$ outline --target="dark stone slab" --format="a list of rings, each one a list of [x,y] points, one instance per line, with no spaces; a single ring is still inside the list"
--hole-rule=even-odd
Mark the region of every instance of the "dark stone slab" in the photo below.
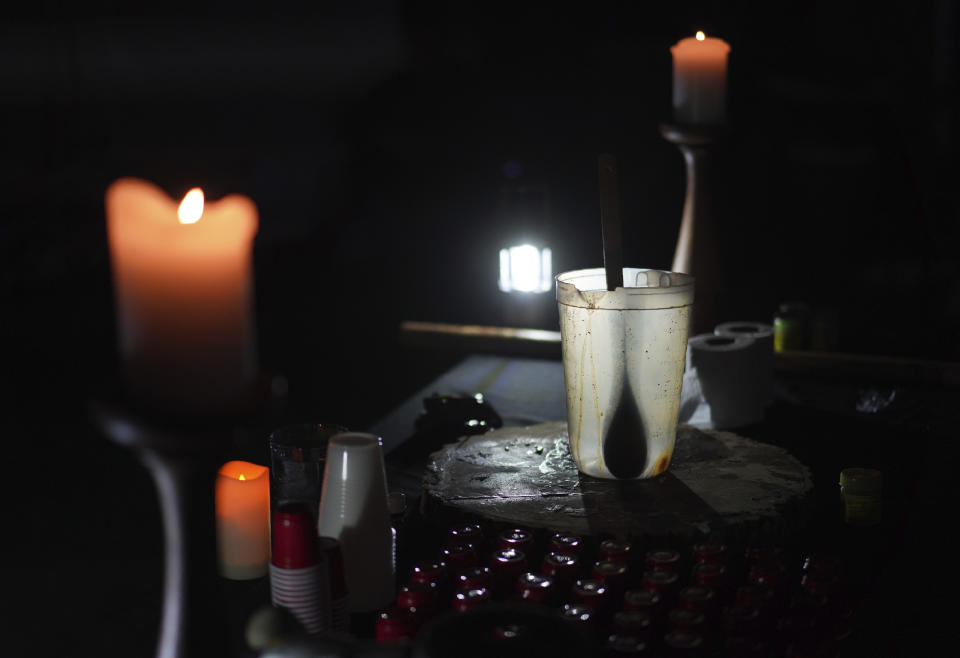
[[[785,450],[728,432],[704,431],[681,425],[671,465],[666,474],[647,480],[604,480],[580,475],[570,454],[565,422],[550,422],[522,428],[504,428],[447,445],[431,455],[424,484],[427,514],[439,519],[445,515],[466,514],[497,522],[571,532],[585,536],[612,535],[636,538],[669,538],[686,541],[709,537],[733,540],[759,540],[801,530],[811,503],[813,486],[809,470]]]

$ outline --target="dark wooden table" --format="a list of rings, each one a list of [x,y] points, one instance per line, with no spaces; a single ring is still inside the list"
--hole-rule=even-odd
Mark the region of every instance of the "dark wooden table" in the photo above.
[[[950,408],[958,394],[947,381],[931,381],[929,377],[905,377],[901,368],[870,368],[861,360],[840,359],[842,367],[830,368],[830,360],[778,360],[777,398],[760,424],[736,429],[738,435],[784,448],[809,468],[815,487],[810,529],[798,550],[817,549],[841,554],[851,569],[847,575],[856,590],[855,632],[842,655],[916,655],[917,647],[935,644],[929,631],[936,609],[930,603],[929,590],[949,576],[950,553],[941,542],[942,515],[936,508],[949,481],[948,457],[952,454]],[[453,424],[430,426],[423,421],[424,399],[432,395],[482,395],[509,428],[565,419],[562,368],[558,360],[475,353],[426,386],[369,429],[384,437],[391,490],[404,490],[412,502],[420,496],[423,471],[430,453],[467,432]],[[838,480],[841,469],[852,466],[872,467],[883,471],[883,522],[867,531],[846,526],[840,513]],[[870,405],[880,399],[889,404]]]

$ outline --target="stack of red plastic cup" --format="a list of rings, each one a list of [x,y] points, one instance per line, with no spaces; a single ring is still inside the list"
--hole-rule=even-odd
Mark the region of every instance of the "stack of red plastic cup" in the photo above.
[[[329,611],[330,629],[338,631],[349,631],[349,603],[343,556],[340,542],[336,538],[320,536],[317,540],[321,561],[326,563],[326,573],[320,575],[324,580],[330,605]]]
[[[327,564],[321,557],[312,513],[306,503],[281,504],[274,513],[272,523],[271,562],[269,570],[272,604],[288,609],[309,634],[316,633],[330,627],[330,608],[329,589],[324,586]]]

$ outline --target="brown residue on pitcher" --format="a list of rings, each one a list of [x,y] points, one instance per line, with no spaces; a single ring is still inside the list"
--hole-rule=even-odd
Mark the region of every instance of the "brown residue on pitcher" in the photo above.
[[[659,457],[657,461],[653,471],[652,476],[656,476],[661,474],[665,472],[669,466],[672,455],[672,451],[666,453]]]

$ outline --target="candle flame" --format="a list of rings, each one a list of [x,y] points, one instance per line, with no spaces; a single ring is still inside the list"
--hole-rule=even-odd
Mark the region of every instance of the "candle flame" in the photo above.
[[[180,205],[178,211],[178,217],[181,224],[191,224],[195,223],[201,218],[204,207],[204,195],[202,189],[198,188],[193,188],[187,192]]]
[[[238,480],[243,481],[247,480],[243,474],[240,474],[238,478]]]
[[[705,33],[702,31],[697,31],[696,35],[696,39],[699,41],[704,41],[706,37],[705,38]]]

